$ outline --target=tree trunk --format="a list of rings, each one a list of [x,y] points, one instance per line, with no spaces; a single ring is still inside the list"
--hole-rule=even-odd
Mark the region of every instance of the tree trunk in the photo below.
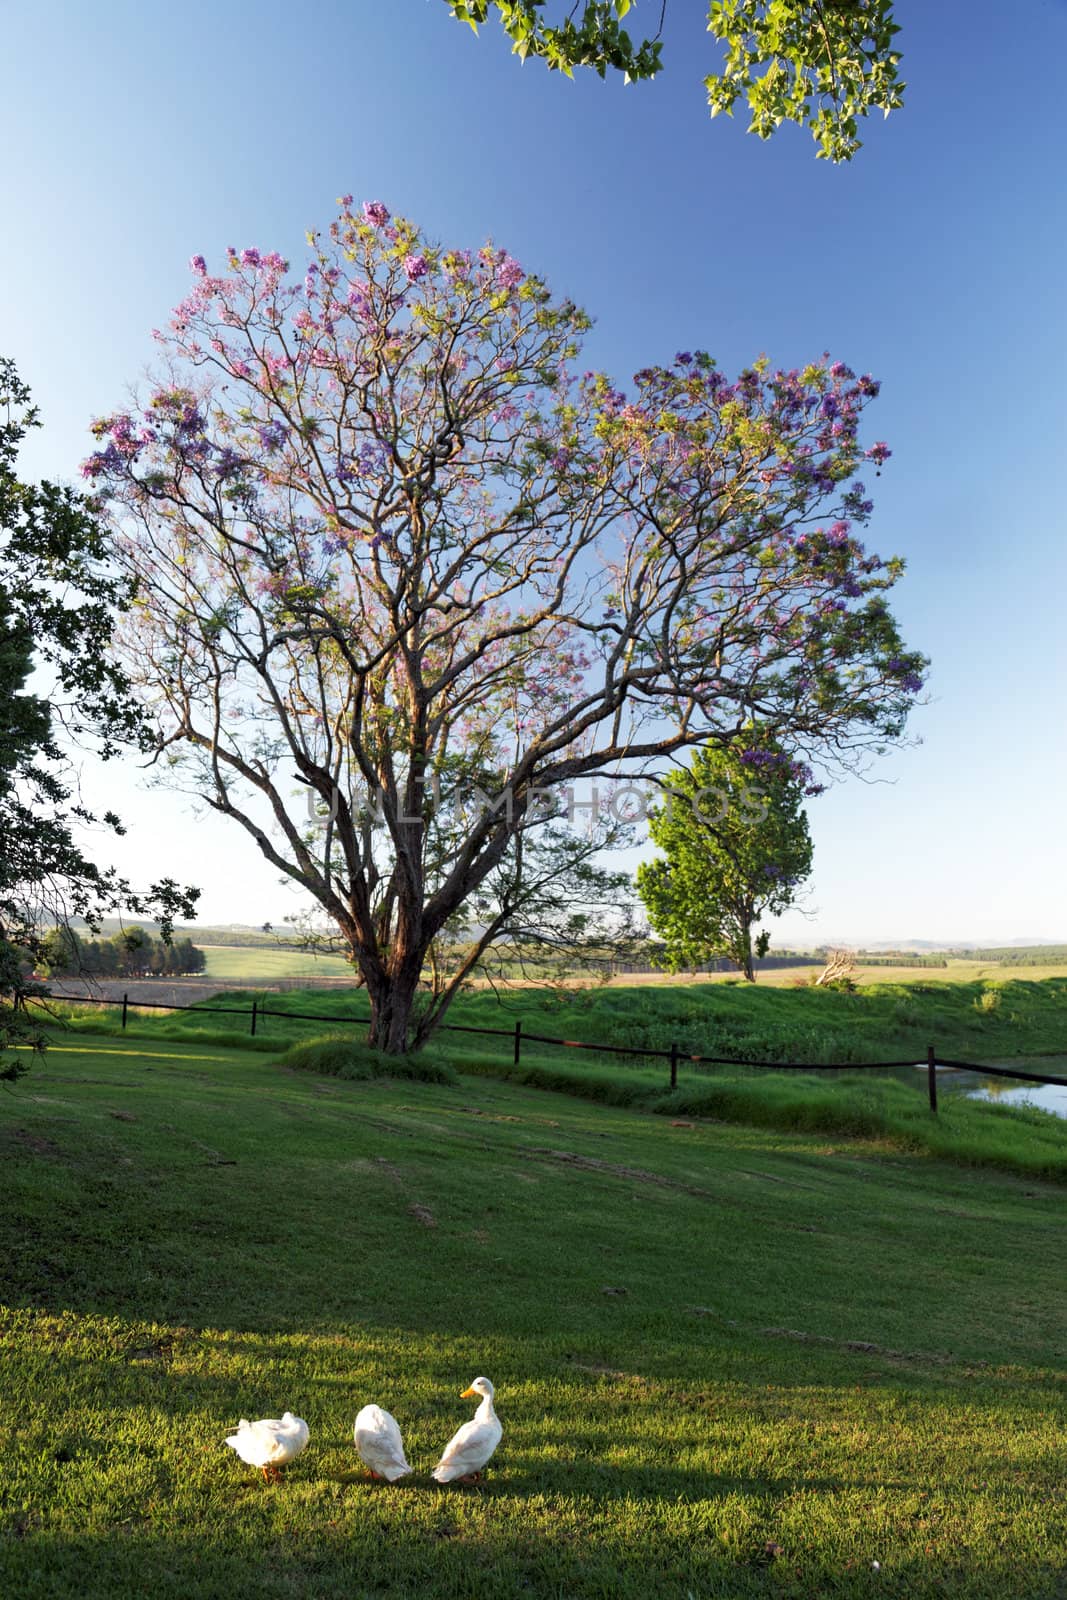
[[[380,972],[366,978],[371,1008],[371,1017],[368,1043],[387,1054],[402,1054],[413,1047],[412,1031],[414,1007],[421,973],[421,962],[407,962],[399,973]]]
[[[751,922],[744,922],[742,930],[742,969],[745,980],[749,982],[755,982],[755,976],[752,947]]]

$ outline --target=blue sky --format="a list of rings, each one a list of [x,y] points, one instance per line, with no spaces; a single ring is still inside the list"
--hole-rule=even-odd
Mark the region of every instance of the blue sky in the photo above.
[[[561,78],[513,59],[495,23],[477,40],[435,0],[306,0],[300,8],[264,0],[188,0],[178,11],[117,0],[43,4],[6,12],[8,155],[0,181],[4,235],[0,340],[34,390],[46,426],[22,459],[27,472],[73,477],[88,448],[87,419],[115,405],[154,357],[150,333],[187,289],[189,256],[253,244],[301,259],[305,229],[329,222],[339,193],[381,199],[447,243],[475,247],[489,235],[596,317],[588,356],[620,379],[683,348],[708,348],[729,373],[763,352],[783,366],[829,351],[884,382],[869,428],[895,450],[876,487],[870,544],[909,562],[894,603],[909,643],[933,656],[929,703],[913,719],[920,743],[812,803],[816,856],[809,919],[787,918],[781,938],[1067,938],[1064,714],[1067,545],[1060,473],[1066,416],[1061,62],[1067,49],[1065,0],[1024,0],[1010,15],[992,0],[897,0],[908,89],[904,111],[867,127],[860,157],[843,170],[817,161],[807,133],[787,128],[768,145],[744,136],[744,119],[708,121],[700,80],[713,58],[698,0],[669,5],[664,72],[651,86]],[[179,798],[142,790],[132,763],[86,772],[89,798],[116,805],[131,825],[117,860],[138,877],[164,872],[203,884],[205,919],[277,920],[293,903],[237,829],[191,816]],[[659,0],[637,0],[631,30],[659,15]]]

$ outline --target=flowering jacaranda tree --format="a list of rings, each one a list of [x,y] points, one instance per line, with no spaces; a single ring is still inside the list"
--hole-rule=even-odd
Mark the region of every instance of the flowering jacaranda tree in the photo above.
[[[793,748],[839,756],[900,735],[925,662],[903,646],[884,598],[902,566],[866,552],[856,533],[872,509],[858,472],[889,452],[859,443],[860,418],[879,385],[836,362],[783,373],[761,360],[732,383],[700,352],[637,373],[631,394],[574,365],[589,318],[501,249],[442,249],[376,202],[355,210],[348,196],[327,237],[312,235],[308,271],[294,280],[279,254],[231,249],[221,272],[193,257],[193,287],[161,339],[166,375],[142,403],[95,422],[98,449],[82,468],[116,529],[116,557],[139,587],[124,659],[157,717],[159,753],[214,809],[245,827],[273,867],[300,887],[338,930],[370,992],[373,1041],[395,1052],[428,1033],[485,947],[523,915],[523,874],[541,871],[567,787],[659,767],[692,746],[738,742],[753,719]],[[478,924],[431,1002],[415,1002],[428,953],[481,900]]]

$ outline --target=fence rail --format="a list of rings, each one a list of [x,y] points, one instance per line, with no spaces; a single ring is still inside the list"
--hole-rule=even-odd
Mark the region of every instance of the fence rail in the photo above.
[[[896,1069],[920,1066],[914,1059],[855,1063],[812,1063],[774,1062],[745,1057],[722,1057],[691,1053],[675,1042],[667,1049],[609,1045],[523,1032],[521,1019],[510,1030],[457,1024],[440,1024],[440,1030],[510,1039],[513,1043],[513,1064],[519,1065],[524,1042],[624,1056],[638,1056],[669,1061],[671,1089],[677,1086],[679,1064],[744,1066],[777,1071],[851,1071]],[[369,1016],[343,1016],[279,1010],[253,999],[250,1008],[209,1005],[181,1005],[130,999],[126,992],[121,999],[121,1027],[126,1030],[129,1010],[194,1011],[205,1018],[226,1014],[250,1019],[249,1036],[256,1036],[258,1023],[269,1017],[295,1022],[325,1022],[339,1027],[369,1023]],[[1067,1077],[1029,1073],[1015,1069],[958,1061],[938,1056],[932,1044],[927,1047],[927,1085],[931,1113],[937,1113],[937,1068],[971,1072],[1048,1085],[1067,1087]],[[117,1008],[120,1002],[92,996],[49,996],[62,1004],[81,1004]]]

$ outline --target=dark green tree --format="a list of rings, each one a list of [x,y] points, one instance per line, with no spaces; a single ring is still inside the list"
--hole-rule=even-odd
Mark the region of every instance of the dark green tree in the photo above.
[[[750,982],[755,980],[754,961],[766,953],[770,936],[766,930],[753,939],[753,930],[765,915],[780,915],[792,902],[811,869],[812,846],[802,799],[811,786],[809,773],[771,741],[750,735],[744,748],[710,748],[697,751],[689,768],[664,782],[664,803],[650,815],[650,835],[664,855],[637,868],[637,888],[652,927],[665,941],[664,960],[671,970],[692,969],[721,956],[731,959]]]
[[[27,1001],[46,992],[32,976],[48,932],[74,914],[94,925],[103,914],[124,904],[159,916],[166,933],[175,914],[192,914],[197,892],[165,878],[140,895],[120,875],[89,860],[74,836],[76,826],[100,821],[116,833],[123,829],[111,812],[98,820],[76,802],[58,736],[62,729],[76,739],[91,739],[105,757],[141,735],[139,714],[128,696],[125,676],[107,656],[114,617],[131,602],[130,584],[108,571],[106,535],[82,498],[72,490],[47,482],[27,484],[17,478],[17,453],[27,431],[39,421],[12,361],[0,358],[0,1078],[13,1079],[26,1069],[26,1052],[42,1048],[41,1026],[27,1011]],[[48,682],[48,697],[26,688],[35,667]]]
[[[857,121],[876,109],[886,115],[901,105],[904,85],[899,79],[892,0],[709,0],[708,31],[725,49],[721,69],[703,78],[711,115],[730,114],[743,96],[751,114],[748,131],[766,140],[785,120],[810,127],[820,156],[838,162],[850,160],[860,146]],[[646,13],[657,18],[657,33],[636,45],[621,24],[631,11],[635,15],[641,0],[585,0],[584,6],[561,0],[553,12],[543,0],[445,0],[453,16],[476,29],[495,10],[519,57],[541,57],[549,68],[573,77],[574,68],[588,67],[604,77],[609,70],[623,73],[628,82],[652,78],[662,67],[661,33],[668,0],[653,0]]]

